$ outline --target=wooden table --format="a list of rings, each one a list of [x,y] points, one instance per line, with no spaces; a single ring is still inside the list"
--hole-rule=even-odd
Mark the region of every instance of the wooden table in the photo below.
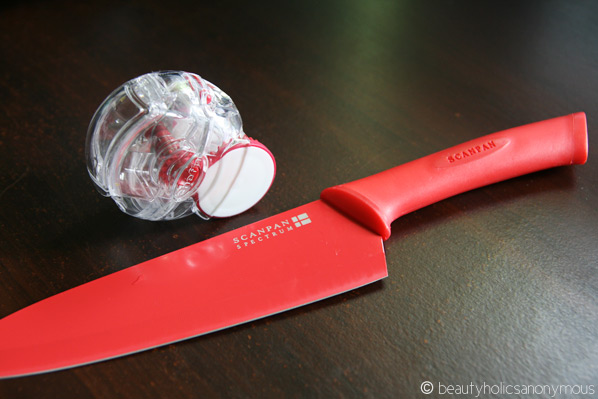
[[[41,375],[0,381],[0,398],[250,398],[424,397],[422,383],[430,381],[437,397],[455,395],[472,386],[503,397],[529,386],[548,397],[547,383],[598,393],[598,164],[591,145],[598,139],[598,2],[367,2],[363,1],[245,2],[148,2],[9,2],[0,12],[0,318],[64,290],[318,198],[321,189],[368,175],[488,133],[579,111],[587,112],[591,155],[586,165],[556,168],[475,190],[406,215],[392,225],[392,235],[385,245],[390,276],[383,281],[328,300],[195,339],[88,366]],[[86,169],[84,150],[87,126],[96,108],[114,88],[137,75],[163,69],[194,71],[229,93],[243,116],[245,131],[268,146],[277,158],[277,178],[261,203],[238,217],[207,221],[192,217],[170,222],[147,222],[126,215],[94,189]]]

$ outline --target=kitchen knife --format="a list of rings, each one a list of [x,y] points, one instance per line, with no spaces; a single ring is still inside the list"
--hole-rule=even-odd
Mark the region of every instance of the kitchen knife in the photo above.
[[[324,190],[321,199],[84,284],[31,305],[0,320],[0,378],[20,376],[78,366],[129,354],[208,333],[278,313],[360,287],[387,276],[383,242],[390,234],[390,225],[397,217],[462,192],[538,170],[564,165],[583,164],[587,158],[587,133],[585,113],[577,113],[499,132],[453,147],[366,178]]]

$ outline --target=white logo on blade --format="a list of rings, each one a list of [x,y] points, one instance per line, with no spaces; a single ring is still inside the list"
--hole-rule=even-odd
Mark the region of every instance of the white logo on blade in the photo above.
[[[311,223],[311,221],[308,216],[306,212],[302,214],[295,217],[292,217],[292,221],[294,222],[296,227],[300,227],[307,224]]]
[[[237,249],[241,249],[264,242],[264,241],[274,239],[284,234],[291,232],[296,228],[302,227],[311,223],[313,223],[307,213],[303,213],[299,215],[291,217],[291,219],[285,219],[273,224],[261,226],[239,236],[233,237],[232,241],[235,245]]]

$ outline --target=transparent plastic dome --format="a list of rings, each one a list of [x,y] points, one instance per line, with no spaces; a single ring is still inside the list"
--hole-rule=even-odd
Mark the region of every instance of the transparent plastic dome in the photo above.
[[[219,88],[195,74],[178,71],[165,71],[146,74],[125,83],[108,96],[97,110],[89,126],[87,137],[87,164],[90,175],[101,193],[112,198],[123,212],[136,217],[149,220],[167,220],[180,218],[194,213],[204,218],[232,216],[248,209],[260,200],[270,187],[275,173],[275,160],[266,147],[245,135],[240,114],[230,97]]]

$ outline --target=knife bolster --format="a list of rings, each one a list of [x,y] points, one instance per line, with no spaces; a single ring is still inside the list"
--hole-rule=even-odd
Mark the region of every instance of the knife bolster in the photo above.
[[[375,203],[365,196],[345,185],[340,185],[325,189],[321,194],[321,199],[339,211],[382,236],[384,240],[389,239],[391,232],[390,222],[386,217],[384,213]]]

